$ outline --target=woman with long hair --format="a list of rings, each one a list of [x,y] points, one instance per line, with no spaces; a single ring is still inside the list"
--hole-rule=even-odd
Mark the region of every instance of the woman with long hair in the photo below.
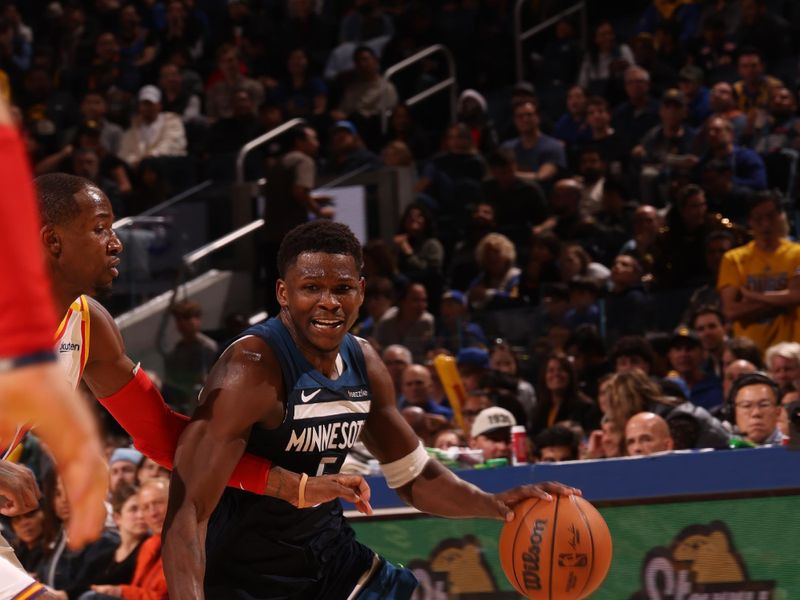
[[[74,551],[68,548],[66,535],[67,525],[71,516],[71,508],[61,481],[56,472],[50,472],[44,478],[42,489],[44,499],[45,533],[44,559],[37,569],[38,579],[52,589],[62,592],[66,598],[76,598],[88,589],[92,578],[100,569],[110,561],[119,542],[119,537],[106,529],[99,539],[78,551]]]
[[[120,541],[109,563],[91,579],[91,584],[120,584],[130,582],[133,577],[138,555],[143,542],[148,538],[149,532],[139,500],[137,486],[121,485],[113,492],[111,500],[112,512],[112,517],[119,533]]]
[[[534,413],[531,434],[534,435],[546,428],[562,421],[574,421],[580,424],[586,432],[598,428],[600,417],[600,413],[593,401],[579,391],[576,372],[571,360],[564,354],[551,354],[547,358],[541,370],[537,390],[537,403]]]
[[[608,395],[608,409],[606,414],[619,430],[624,431],[627,420],[634,415],[643,411],[662,412],[678,405],[681,401],[665,396],[660,386],[639,369],[632,370],[617,374],[612,378]]]

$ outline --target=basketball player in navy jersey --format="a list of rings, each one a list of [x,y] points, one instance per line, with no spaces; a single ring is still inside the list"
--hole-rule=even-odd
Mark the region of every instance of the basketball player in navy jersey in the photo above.
[[[170,600],[223,599],[302,599],[409,598],[417,584],[409,570],[394,567],[354,539],[354,532],[344,520],[340,503],[333,501],[310,507],[304,498],[304,478],[293,492],[300,498],[296,505],[225,487],[226,480],[245,449],[290,470],[312,475],[337,471],[358,436],[381,463],[387,482],[406,502],[424,512],[447,517],[513,518],[513,506],[524,498],[579,493],[576,489],[556,484],[528,485],[491,495],[462,480],[428,456],[421,443],[396,408],[394,386],[386,367],[369,344],[347,333],[355,321],[364,293],[361,246],[346,225],[319,220],[296,227],[284,238],[277,257],[280,276],[275,290],[281,308],[279,316],[248,330],[226,350],[212,370],[200,399],[200,406],[179,441],[175,457],[163,553]]]

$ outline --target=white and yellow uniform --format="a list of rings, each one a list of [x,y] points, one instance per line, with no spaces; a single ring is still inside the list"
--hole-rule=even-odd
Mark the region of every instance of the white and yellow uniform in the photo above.
[[[72,303],[57,329],[55,337],[55,350],[59,363],[73,388],[77,388],[88,360],[90,333],[90,313],[88,299],[83,294]]]

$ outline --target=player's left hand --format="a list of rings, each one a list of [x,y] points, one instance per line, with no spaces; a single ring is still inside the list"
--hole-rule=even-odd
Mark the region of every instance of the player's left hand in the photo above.
[[[560,495],[564,496],[573,495],[582,495],[581,490],[556,482],[545,482],[538,484],[529,484],[512,488],[503,492],[492,495],[498,510],[498,517],[506,521],[512,521],[514,518],[513,506],[526,499],[533,497],[540,498],[546,501],[553,501],[553,495]]]
[[[371,491],[366,481],[360,475],[332,474],[308,478],[305,490],[305,498],[307,505],[314,505],[340,498],[355,504],[358,511],[369,516],[373,513],[369,502]]]

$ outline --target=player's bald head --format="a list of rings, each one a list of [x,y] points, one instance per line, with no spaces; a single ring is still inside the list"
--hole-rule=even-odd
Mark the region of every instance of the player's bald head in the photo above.
[[[70,221],[80,214],[81,208],[77,195],[88,187],[97,187],[92,182],[84,178],[64,173],[52,173],[37,177],[34,181],[42,223],[49,225],[60,225]]]

